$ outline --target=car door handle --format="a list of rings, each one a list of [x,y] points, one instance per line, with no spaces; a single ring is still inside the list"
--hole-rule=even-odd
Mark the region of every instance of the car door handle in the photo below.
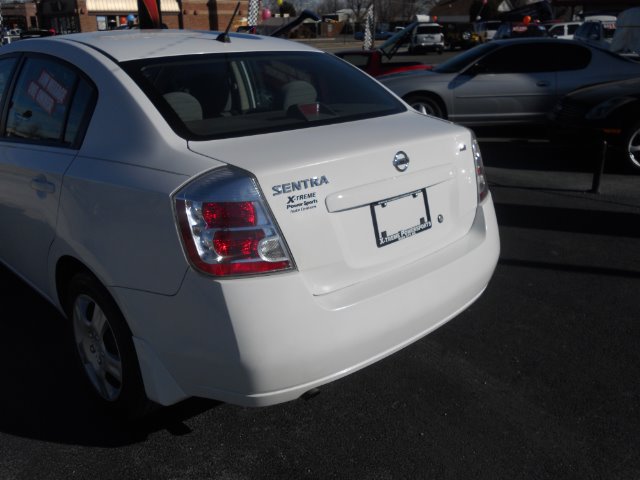
[[[550,86],[550,82],[540,80],[542,81],[537,81],[536,85],[540,87],[546,87]]]
[[[52,183],[46,180],[45,176],[39,176],[31,180],[30,184],[31,188],[37,191],[47,193],[55,193],[55,184]]]

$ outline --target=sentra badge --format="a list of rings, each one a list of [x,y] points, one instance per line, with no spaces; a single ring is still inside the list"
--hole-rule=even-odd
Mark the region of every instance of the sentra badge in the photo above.
[[[286,193],[290,193],[298,191],[310,189],[318,187],[324,184],[328,184],[329,182],[326,176],[323,175],[319,177],[312,177],[307,179],[303,179],[282,184],[272,186],[273,196],[280,195]]]

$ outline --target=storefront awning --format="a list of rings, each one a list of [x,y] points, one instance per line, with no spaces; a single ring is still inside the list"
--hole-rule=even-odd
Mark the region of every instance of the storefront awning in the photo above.
[[[137,0],[87,0],[86,5],[89,13],[107,13],[120,14],[137,13],[138,9],[138,5]],[[164,13],[179,13],[179,8],[177,0],[161,0],[161,11]]]

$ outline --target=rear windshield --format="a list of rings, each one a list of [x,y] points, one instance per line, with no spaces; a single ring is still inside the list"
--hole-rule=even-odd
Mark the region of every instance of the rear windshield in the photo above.
[[[319,52],[252,52],[185,56],[127,62],[122,66],[149,97],[175,131],[184,138],[198,140],[240,136],[309,127],[387,115],[405,111],[405,106],[369,77],[335,56]]]
[[[417,34],[437,34],[442,32],[442,27],[440,26],[428,26],[424,25],[422,26],[418,26],[417,29]]]

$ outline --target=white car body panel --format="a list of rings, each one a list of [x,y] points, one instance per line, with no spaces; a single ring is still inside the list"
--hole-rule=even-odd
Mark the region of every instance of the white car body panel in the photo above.
[[[50,247],[56,235],[58,208],[63,175],[75,156],[75,152],[64,149],[57,149],[28,146],[8,142],[0,144],[0,156],[3,160],[0,164],[0,213],[4,226],[0,231],[0,258],[5,259],[9,267],[27,277],[35,288],[44,294],[49,294],[46,265]],[[27,250],[29,255],[21,254]]]
[[[168,295],[174,294],[178,289],[187,267],[176,230],[171,204],[170,193],[187,180],[186,176],[129,165],[83,157],[79,157],[69,170],[66,176],[60,203],[59,224],[56,243],[57,255],[67,254],[85,259],[105,285],[147,290]]]

